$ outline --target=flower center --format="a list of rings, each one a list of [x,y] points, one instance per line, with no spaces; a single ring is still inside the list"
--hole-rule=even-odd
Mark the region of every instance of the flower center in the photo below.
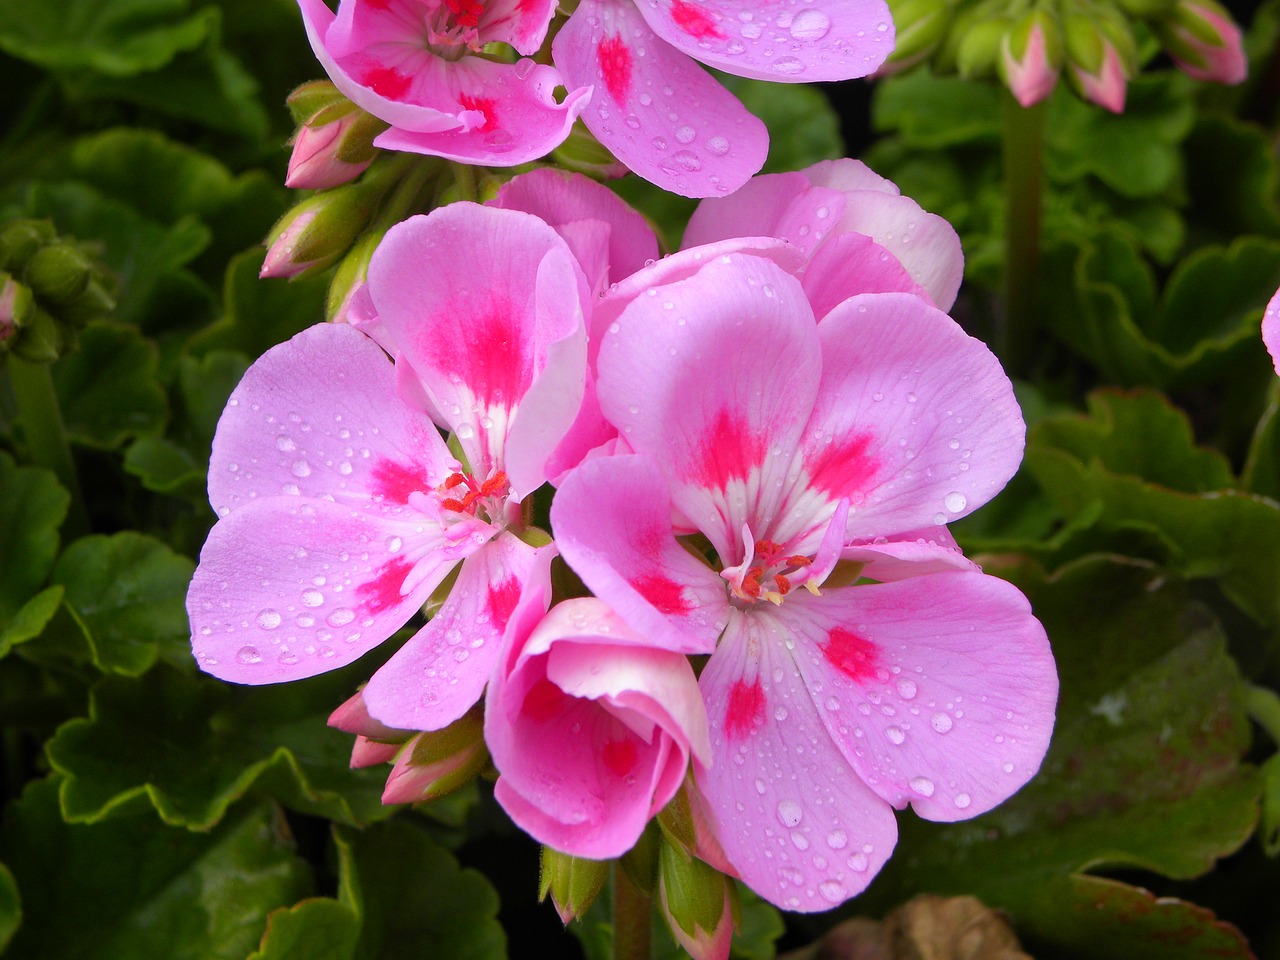
[[[441,507],[455,513],[467,515],[489,523],[501,522],[505,517],[505,511],[510,493],[510,486],[505,471],[499,470],[479,484],[470,473],[454,472],[436,489],[441,498]]]
[[[468,51],[479,52],[484,45],[479,36],[479,23],[485,12],[484,0],[441,0],[433,15],[429,16],[427,23],[428,35],[428,44],[431,50],[443,59],[457,60]]]
[[[723,571],[722,576],[729,581],[732,596],[742,601],[753,602],[765,599],[777,605],[800,582],[816,594],[816,586],[805,575],[805,571],[813,562],[812,558],[801,555],[787,555],[783,546],[769,540],[762,540],[755,545],[751,561]]]

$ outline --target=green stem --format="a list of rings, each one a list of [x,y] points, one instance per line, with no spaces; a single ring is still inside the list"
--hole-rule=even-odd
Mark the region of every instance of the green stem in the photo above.
[[[476,178],[472,166],[455,162],[451,164],[459,200],[468,201],[477,201],[479,196]]]
[[[614,930],[614,960],[651,960],[651,901],[649,896],[632,882],[623,868],[616,861],[613,866],[614,896],[613,924]]]
[[[1254,721],[1265,730],[1276,745],[1280,747],[1280,695],[1268,688],[1249,684],[1246,688],[1245,703],[1247,712]]]
[[[1043,161],[1045,100],[1025,109],[1006,91],[1003,130],[1003,157],[1006,202],[1005,225],[1004,316],[999,338],[999,351],[1010,376],[1027,375],[1037,331],[1036,305],[1041,248],[1042,199],[1044,171]]]
[[[63,529],[65,539],[72,540],[89,532],[89,524],[83,498],[48,364],[28,362],[11,354],[6,361],[18,411],[18,420],[22,427],[31,463],[52,470],[71,496],[70,508]]]

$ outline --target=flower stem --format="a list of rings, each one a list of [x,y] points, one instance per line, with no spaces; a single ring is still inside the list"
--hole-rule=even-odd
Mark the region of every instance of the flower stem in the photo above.
[[[1280,695],[1268,688],[1254,685],[1246,685],[1245,703],[1246,709],[1251,719],[1264,729],[1276,745],[1280,747]]]
[[[1037,330],[1036,305],[1041,242],[1045,100],[1025,109],[1007,91],[1005,97],[1002,147],[1006,197],[1005,220],[1004,313],[998,349],[1006,368],[1013,377],[1027,375]]]
[[[613,866],[614,919],[614,960],[649,960],[651,953],[650,935],[651,927],[651,901],[649,896],[631,881],[625,870],[616,861]]]
[[[63,526],[64,537],[69,541],[89,532],[87,513],[48,364],[31,363],[11,353],[7,359],[7,366],[18,410],[18,420],[21,426],[31,464],[51,469],[71,496],[69,512]]]

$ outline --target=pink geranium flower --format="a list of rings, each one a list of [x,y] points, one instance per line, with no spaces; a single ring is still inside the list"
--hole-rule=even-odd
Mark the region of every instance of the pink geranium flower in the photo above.
[[[683,782],[691,757],[699,767],[709,761],[706,717],[694,674],[686,655],[653,644],[636,633],[595,597],[563,601],[544,616],[545,603],[524,602],[512,616],[504,657],[487,692],[484,734],[499,775],[494,795],[520,827],[539,841],[564,852],[593,859],[621,856],[635,844],[648,821],[673,797]]]
[[[1266,307],[1262,323],[1262,334],[1263,340],[1273,360],[1277,374],[1280,374],[1280,290],[1275,295]]]
[[[477,700],[498,656],[499,641],[509,614],[528,585],[546,584],[553,549],[520,540],[524,499],[547,479],[545,463],[576,416],[585,378],[584,279],[565,243],[532,215],[457,203],[392,228],[370,264],[368,292],[397,355],[394,364],[374,341],[348,325],[320,325],[269,351],[253,365],[232,395],[215,435],[210,468],[210,499],[221,518],[210,533],[188,595],[194,651],[202,669],[237,683],[268,683],[302,678],[346,665],[399,629],[457,566],[457,580],[437,614],[376,673],[362,693],[370,715],[390,727],[432,731],[458,718]],[[465,465],[449,452],[437,428],[450,430],[465,455]]]
[[[581,114],[590,131],[631,170],[671,192],[696,198],[731,193],[762,167],[767,151],[767,132],[762,123],[694,61],[740,76],[784,82],[839,80],[865,76],[877,69],[893,49],[893,23],[884,0],[831,0],[827,2],[718,0],[583,0],[553,41],[553,58],[570,87],[592,86],[593,106]]]
[[[563,82],[555,68],[525,59],[511,65],[477,55],[487,43],[506,43],[525,56],[535,53],[543,42],[556,4],[551,0],[341,0],[336,17],[322,0],[298,0],[312,48],[334,84],[353,102],[392,126],[373,141],[378,147],[436,155],[466,163],[500,166],[522,164],[544,155],[562,142],[590,98],[590,90],[574,89],[558,104],[552,93]]]
[[[712,764],[695,777],[725,855],[744,881],[776,905],[793,910],[825,910],[862,890],[890,854],[897,837],[893,810],[910,804],[926,819],[954,821],[988,810],[1020,787],[1039,768],[1052,726],[1058,681],[1044,632],[1017,588],[979,572],[957,552],[941,525],[967,514],[1001,489],[1021,460],[1024,427],[1009,383],[990,352],[922,298],[901,292],[845,298],[817,321],[800,280],[770,258],[733,252],[688,262],[678,271],[667,260],[628,280],[653,283],[615,316],[600,348],[598,389],[601,408],[634,454],[588,460],[563,480],[551,513],[558,547],[589,588],[637,632],[666,647],[712,654],[700,677],[711,730]],[[711,566],[675,538],[698,533]]]

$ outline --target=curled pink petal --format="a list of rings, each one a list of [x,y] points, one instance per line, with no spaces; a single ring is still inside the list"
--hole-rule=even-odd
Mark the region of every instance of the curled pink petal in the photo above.
[[[1278,375],[1280,372],[1280,292],[1279,290],[1266,307],[1262,323],[1262,335],[1264,343],[1272,357]]]

